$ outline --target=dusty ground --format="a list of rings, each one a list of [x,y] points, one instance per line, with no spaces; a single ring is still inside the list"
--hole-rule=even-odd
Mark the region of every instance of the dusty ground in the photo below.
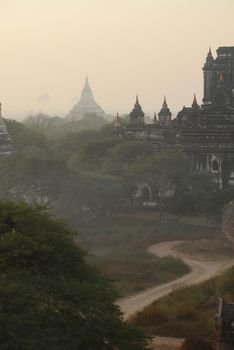
[[[184,339],[171,338],[165,337],[155,337],[153,340],[152,345],[154,350],[176,350],[180,349],[184,341]]]
[[[189,256],[183,252],[176,251],[176,246],[184,242],[182,241],[176,241],[172,242],[165,242],[153,245],[148,248],[149,252],[162,257],[163,256],[172,255],[181,258],[192,268],[190,273],[176,280],[156,287],[153,287],[144,291],[131,296],[120,299],[118,303],[126,319],[143,309],[154,301],[168,294],[175,289],[188,285],[198,284],[207,280],[219,274],[234,264],[234,257],[230,258],[220,256],[215,259],[206,258],[199,256]]]
[[[190,256],[191,257],[196,258],[197,255],[200,258],[204,257],[204,259],[216,260],[221,258],[224,257],[230,258],[234,258],[234,250],[232,246],[232,244],[222,237],[218,237],[220,238],[210,240],[210,239],[193,240],[189,241],[188,241],[177,246],[177,250],[182,253],[189,254]]]

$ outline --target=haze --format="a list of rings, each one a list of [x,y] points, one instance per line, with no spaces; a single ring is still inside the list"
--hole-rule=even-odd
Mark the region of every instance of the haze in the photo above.
[[[117,110],[121,113],[128,113],[131,109],[137,92],[144,111],[149,114],[159,110],[162,104],[163,94],[167,95],[168,104],[173,112],[180,110],[184,104],[190,105],[195,91],[200,103],[202,98],[202,66],[210,45],[214,53],[218,46],[234,46],[234,27],[233,22],[234,4],[233,0],[80,0],[0,0],[0,35],[1,49],[0,72],[1,76],[0,95],[5,117],[21,119],[30,111],[40,111],[54,115],[65,116],[79,96],[87,73],[97,102],[109,113],[114,114]]]

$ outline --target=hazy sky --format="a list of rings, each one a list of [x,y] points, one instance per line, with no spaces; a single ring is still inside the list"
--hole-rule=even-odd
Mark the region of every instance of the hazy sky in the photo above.
[[[30,111],[41,111],[54,115],[64,116],[79,97],[87,72],[97,102],[109,113],[130,112],[137,92],[145,113],[159,112],[165,93],[172,111],[177,111],[185,104],[190,106],[195,91],[200,102],[202,97],[202,66],[210,44],[214,53],[218,46],[234,46],[234,0],[0,0],[0,41],[1,45],[0,72],[0,99],[3,104],[3,112],[5,117],[21,119]]]

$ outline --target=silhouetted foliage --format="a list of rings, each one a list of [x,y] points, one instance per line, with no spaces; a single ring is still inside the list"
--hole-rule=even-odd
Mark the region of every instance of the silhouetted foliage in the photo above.
[[[25,204],[5,203],[0,202],[0,209],[0,303],[1,307],[0,320],[0,349],[11,350],[52,349],[61,350],[69,349],[100,350],[107,349],[140,350],[146,348],[146,339],[140,331],[122,321],[120,312],[114,302],[117,295],[107,281],[96,271],[91,268],[85,263],[84,254],[73,241],[73,234],[63,223],[54,220],[39,206],[32,208]]]

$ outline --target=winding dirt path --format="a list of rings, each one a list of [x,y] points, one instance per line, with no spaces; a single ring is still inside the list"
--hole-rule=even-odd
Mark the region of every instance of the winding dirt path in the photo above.
[[[174,241],[172,242],[165,242],[153,245],[148,248],[149,253],[162,257],[170,255],[181,258],[191,268],[191,272],[175,280],[162,285],[150,288],[134,295],[123,298],[118,301],[118,304],[124,314],[125,319],[127,319],[150,304],[154,301],[168,294],[174,290],[182,287],[201,283],[219,274],[234,264],[234,259],[220,258],[219,256],[218,260],[207,260],[203,257],[191,257],[181,252],[176,251],[176,246],[186,241]]]

